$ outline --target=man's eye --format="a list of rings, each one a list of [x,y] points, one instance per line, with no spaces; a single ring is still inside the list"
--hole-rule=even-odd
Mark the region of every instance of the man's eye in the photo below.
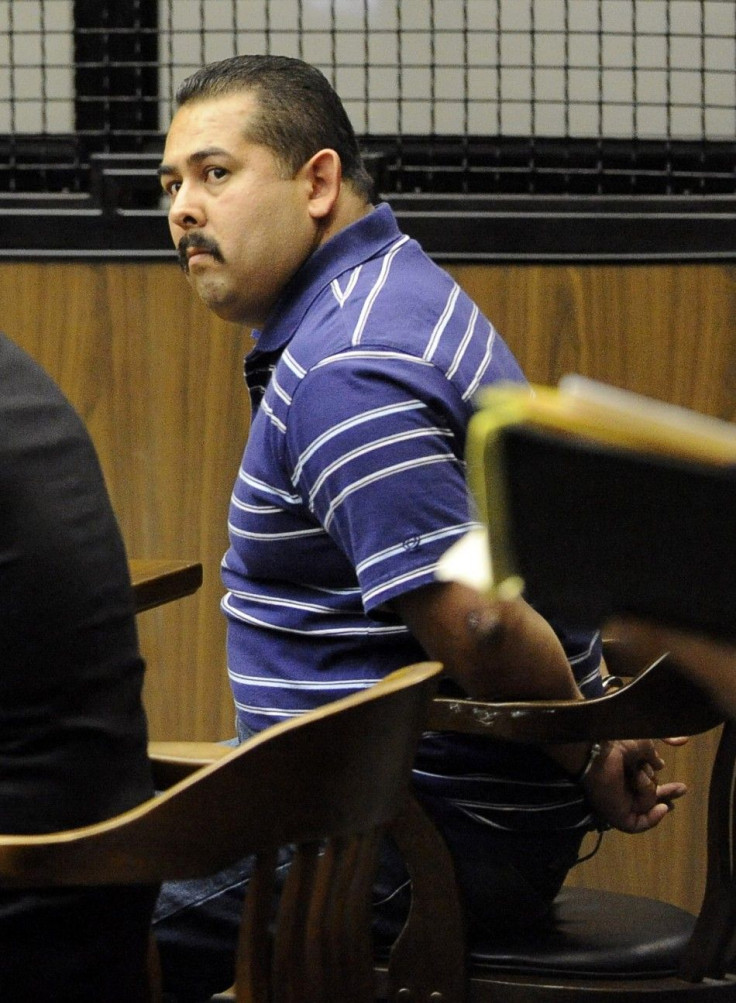
[[[172,197],[177,194],[181,186],[181,182],[177,181],[173,181],[168,183],[165,187],[165,191],[168,195]]]
[[[208,180],[213,180],[217,181],[221,180],[227,176],[228,172],[225,168],[219,167],[211,167],[206,170],[205,175]]]

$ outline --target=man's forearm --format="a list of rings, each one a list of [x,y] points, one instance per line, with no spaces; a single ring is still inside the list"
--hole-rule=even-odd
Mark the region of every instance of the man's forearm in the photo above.
[[[494,603],[475,591],[457,583],[445,583],[425,587],[402,597],[394,603],[396,610],[430,657],[442,662],[448,675],[472,697],[489,700],[562,700],[582,698],[561,643],[548,623],[523,600]],[[584,767],[590,750],[589,742],[548,746],[546,752],[567,771],[576,776]]]
[[[399,598],[395,604],[396,610],[430,657],[442,661],[448,674],[471,696],[481,699],[504,700],[546,699],[576,699],[581,697],[561,643],[548,623],[523,600],[493,603],[479,593],[461,584],[448,583],[424,587]]]

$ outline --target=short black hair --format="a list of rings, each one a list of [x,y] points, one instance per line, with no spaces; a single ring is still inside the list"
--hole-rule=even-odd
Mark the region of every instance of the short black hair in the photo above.
[[[239,55],[205,65],[183,81],[175,94],[178,107],[193,100],[213,98],[242,91],[251,91],[258,97],[259,113],[246,129],[248,138],[269,148],[291,177],[319,150],[329,148],[336,151],[341,160],[343,177],[369,202],[373,196],[373,182],[364,165],[355,133],[339,97],[324,75],[316,67],[296,58],[271,55]]]

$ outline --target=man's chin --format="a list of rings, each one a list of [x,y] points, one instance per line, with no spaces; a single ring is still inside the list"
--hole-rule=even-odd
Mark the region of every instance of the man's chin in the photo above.
[[[190,275],[190,280],[199,297],[208,309],[221,319],[231,322],[240,322],[240,314],[237,298],[230,292],[218,284],[200,280]]]

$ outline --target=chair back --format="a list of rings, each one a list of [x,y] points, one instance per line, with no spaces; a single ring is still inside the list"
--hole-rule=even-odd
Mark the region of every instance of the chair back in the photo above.
[[[246,901],[237,960],[237,999],[261,1003],[367,1003],[374,999],[370,911],[370,897],[380,834],[406,801],[413,759],[440,668],[436,662],[403,668],[371,688],[269,729],[175,783],[157,797],[111,820],[68,832],[35,836],[0,836],[0,885],[13,888],[146,883],[206,876],[254,853],[258,859]],[[294,844],[296,854],[275,916],[272,890],[278,848]]]
[[[670,998],[736,1001],[736,863],[734,855],[733,819],[736,815],[736,727],[729,720],[724,724],[712,771],[709,795],[706,888],[698,917],[647,897],[565,888],[548,934],[539,929],[484,945],[481,957],[467,950],[460,899],[451,857],[435,825],[414,801],[391,825],[391,833],[406,861],[412,881],[412,911],[388,961],[376,965],[383,1000],[441,1000],[445,1003],[557,1003],[561,1001],[649,1000]],[[724,719],[698,684],[687,678],[669,658],[662,658],[616,690],[591,701],[500,703],[436,698],[430,710],[430,727],[525,743],[694,735],[719,725]],[[660,959],[644,973],[649,959]],[[634,839],[632,853],[642,845]]]

